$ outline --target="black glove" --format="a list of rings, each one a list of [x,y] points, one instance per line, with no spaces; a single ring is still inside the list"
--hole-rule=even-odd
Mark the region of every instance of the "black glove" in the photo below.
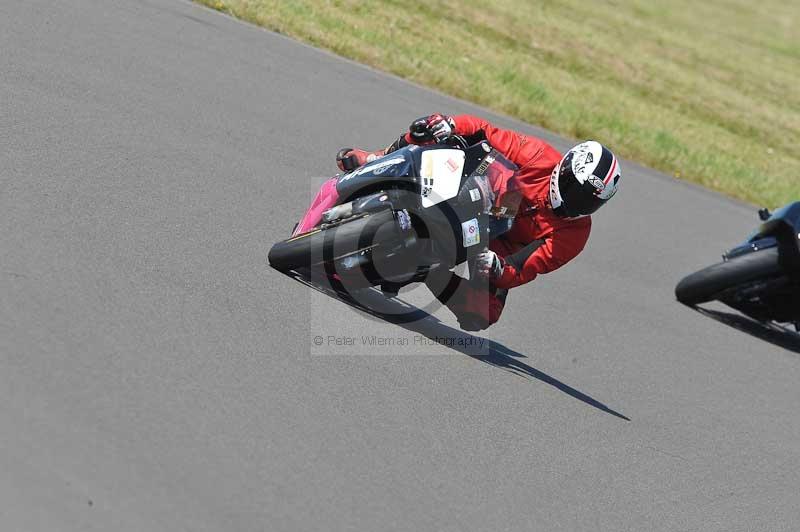
[[[412,123],[409,128],[410,135],[415,142],[420,143],[433,141],[440,142],[447,139],[453,134],[455,127],[455,122],[451,117],[437,113],[425,117],[419,118]]]

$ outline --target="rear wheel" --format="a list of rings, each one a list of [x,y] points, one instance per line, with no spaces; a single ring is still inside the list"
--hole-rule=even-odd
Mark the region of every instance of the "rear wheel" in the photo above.
[[[783,273],[779,260],[778,248],[770,248],[743,255],[708,267],[690,275],[681,280],[676,287],[675,292],[676,298],[682,303],[689,305],[695,305],[713,300],[722,292],[728,289],[763,278],[776,277]]]

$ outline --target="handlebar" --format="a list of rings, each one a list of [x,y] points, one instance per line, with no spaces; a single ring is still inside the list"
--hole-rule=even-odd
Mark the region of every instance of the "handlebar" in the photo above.
[[[443,139],[436,143],[450,145],[455,147],[459,147],[460,149],[465,150],[469,147],[469,145],[464,137],[460,135],[452,135]]]

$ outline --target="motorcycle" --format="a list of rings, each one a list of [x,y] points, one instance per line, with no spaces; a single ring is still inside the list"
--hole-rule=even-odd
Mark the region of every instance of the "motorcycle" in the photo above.
[[[675,294],[678,301],[692,307],[715,299],[762,323],[784,327],[780,324],[793,325],[796,332],[800,332],[800,202],[794,202],[772,213],[765,209],[758,211],[762,224],[741,244],[724,253],[722,262],[709,266],[682,279],[676,287]]]
[[[478,254],[486,249],[489,241],[508,231],[519,209],[522,197],[517,178],[518,168],[484,140],[469,146],[464,137],[454,136],[442,143],[425,145],[409,145],[350,171],[333,177],[325,183],[289,238],[273,245],[268,254],[269,265],[283,273],[296,272],[303,276],[326,280],[339,291],[376,287],[387,297],[395,297],[401,287],[423,281],[433,268],[451,269],[465,262],[470,266]]]

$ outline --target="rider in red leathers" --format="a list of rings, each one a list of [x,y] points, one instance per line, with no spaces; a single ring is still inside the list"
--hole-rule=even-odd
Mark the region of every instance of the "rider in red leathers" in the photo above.
[[[359,166],[411,143],[421,144],[443,140],[452,135],[464,136],[470,145],[485,140],[519,167],[518,179],[525,202],[509,231],[490,242],[488,251],[480,255],[477,264],[479,282],[465,280],[448,271],[432,271],[425,282],[437,296],[457,317],[464,330],[482,330],[497,321],[503,309],[508,289],[524,284],[567,263],[582,251],[589,237],[591,225],[590,215],[615,194],[620,176],[619,162],[608,149],[593,140],[576,145],[564,156],[543,140],[513,131],[499,128],[480,118],[468,115],[449,116],[434,114],[415,121],[406,133],[385,149],[373,152],[355,149],[341,149],[336,158],[342,171],[352,162]]]

